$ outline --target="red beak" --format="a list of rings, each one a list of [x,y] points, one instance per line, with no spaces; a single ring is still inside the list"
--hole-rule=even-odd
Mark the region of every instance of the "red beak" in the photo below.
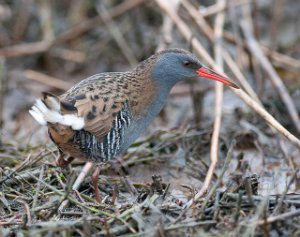
[[[229,86],[233,87],[237,89],[239,89],[239,86],[238,86],[232,82],[227,78],[221,75],[210,69],[202,67],[196,71],[199,76],[201,77],[210,79],[218,81]]]

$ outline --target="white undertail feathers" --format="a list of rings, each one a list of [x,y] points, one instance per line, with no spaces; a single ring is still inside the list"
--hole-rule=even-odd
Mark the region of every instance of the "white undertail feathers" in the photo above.
[[[84,126],[84,118],[78,116],[73,114],[69,114],[63,115],[59,112],[60,110],[60,105],[58,101],[54,98],[48,97],[48,103],[46,104],[51,104],[51,108],[47,107],[45,103],[40,99],[37,99],[36,102],[29,112],[34,119],[39,123],[42,125],[47,125],[47,123],[53,123],[53,124],[57,123],[63,125],[72,127],[72,129],[77,130],[81,130]]]

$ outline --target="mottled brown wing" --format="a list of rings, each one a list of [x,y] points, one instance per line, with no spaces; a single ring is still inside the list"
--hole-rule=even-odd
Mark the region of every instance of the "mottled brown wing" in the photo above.
[[[85,123],[84,130],[88,131],[96,136],[100,140],[112,129],[113,121],[121,110],[124,108],[124,104],[127,98],[116,98],[104,97],[98,95],[93,91],[81,95],[76,96],[73,106],[68,109],[66,105],[62,101],[62,112],[65,113],[71,112],[72,107],[75,107],[78,115],[84,118]]]

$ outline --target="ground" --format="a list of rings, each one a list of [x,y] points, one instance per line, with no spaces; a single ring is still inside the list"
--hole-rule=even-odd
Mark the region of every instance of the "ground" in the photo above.
[[[71,187],[86,162],[78,159],[64,169],[55,165],[58,154],[57,148],[49,139],[46,128],[39,125],[28,115],[28,110],[44,90],[58,95],[82,79],[99,72],[130,70],[137,62],[146,58],[159,49],[177,47],[191,50],[202,60],[210,64],[194,42],[199,41],[212,57],[218,41],[209,41],[216,28],[224,30],[222,47],[233,59],[232,65],[224,55],[224,72],[248,93],[247,86],[234,71],[232,66],[238,68],[267,111],[298,139],[300,133],[297,129],[297,123],[290,115],[289,106],[294,106],[298,117],[300,111],[299,94],[300,88],[299,33],[299,4],[289,0],[238,2],[230,1],[226,8],[224,25],[220,27],[220,5],[222,1],[215,5],[216,1],[170,1],[166,11],[163,1],[128,0],[124,1],[71,1],[29,1],[19,1],[0,2],[0,91],[0,113],[2,120],[0,140],[0,236],[296,236],[300,235],[300,204],[299,183],[300,151],[298,146],[270,124],[232,90],[224,88],[221,125],[217,148],[218,161],[207,190],[196,201],[197,193],[203,186],[208,173],[212,155],[211,144],[214,129],[216,92],[215,84],[207,81],[181,83],[174,88],[164,109],[150,127],[128,150],[123,156],[103,166],[99,180],[102,202],[96,203],[90,175],[85,178],[77,193]],[[248,44],[247,31],[238,24],[242,20],[250,22],[254,30],[254,36],[271,66],[287,89],[287,93],[291,100],[287,105],[282,97],[282,90],[276,90],[267,69]],[[179,2],[178,17],[193,34],[192,40],[178,22],[172,26],[172,13]],[[192,17],[195,10],[200,17],[197,22],[205,21],[199,27]],[[246,14],[249,9],[252,17]],[[212,66],[221,65],[214,62]]]

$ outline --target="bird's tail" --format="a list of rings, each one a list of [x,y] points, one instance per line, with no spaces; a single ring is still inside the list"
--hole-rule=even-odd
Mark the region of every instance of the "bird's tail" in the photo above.
[[[31,115],[36,121],[42,125],[47,125],[48,123],[55,124],[59,124],[72,127],[72,129],[79,130],[83,128],[84,126],[84,118],[80,117],[75,114],[61,114],[61,110],[60,107],[61,105],[59,99],[55,96],[49,93],[43,93],[43,99],[37,99],[35,103],[29,111]]]

